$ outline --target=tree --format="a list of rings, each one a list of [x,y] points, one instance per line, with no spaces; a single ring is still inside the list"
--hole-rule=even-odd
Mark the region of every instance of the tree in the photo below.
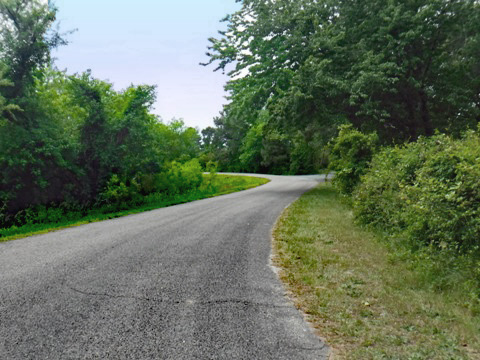
[[[168,125],[162,123],[159,117],[150,113],[156,96],[154,85],[131,86],[122,91],[114,91],[112,84],[94,78],[89,71],[71,76],[54,69],[50,56],[51,49],[65,43],[61,35],[50,27],[55,18],[55,9],[31,0],[0,0],[0,152],[0,228],[14,224],[21,225],[34,219],[38,213],[44,215],[53,207],[57,218],[65,210],[78,211],[104,205],[114,198],[135,200],[159,188],[160,178],[157,173],[166,174],[170,168],[177,167],[189,175],[195,170],[196,184],[202,176],[197,160],[191,160],[199,154],[200,137],[196,129],[186,127],[182,120],[174,120]],[[115,197],[119,185],[124,188],[127,197]],[[172,165],[176,160],[182,164]]]
[[[416,140],[419,135],[432,136],[435,129],[448,130],[469,127],[477,115],[471,105],[479,89],[476,80],[472,81],[473,70],[472,63],[478,64],[477,50],[472,51],[472,39],[478,38],[478,30],[474,30],[480,11],[479,2],[458,0],[426,0],[420,1],[369,1],[353,7],[349,1],[342,3],[340,22],[349,51],[346,55],[357,60],[345,75],[352,88],[349,97],[352,115],[349,119],[357,126],[379,131],[384,139]]]
[[[63,187],[57,188],[53,182],[63,177],[66,164],[64,158],[66,146],[55,126],[40,104],[38,93],[35,88],[37,83],[41,81],[44,71],[50,62],[50,49],[65,42],[56,31],[49,32],[50,27],[55,18],[55,9],[43,5],[36,1],[18,0],[2,0],[0,4],[0,39],[0,66],[3,78],[0,88],[1,117],[0,122],[0,167],[2,171],[0,179],[0,199],[3,212],[12,214],[33,204],[45,203],[61,200]]]
[[[83,200],[89,202],[93,201],[107,182],[113,168],[112,161],[114,157],[114,153],[113,132],[108,121],[108,113],[106,107],[106,98],[113,95],[110,84],[105,83],[92,78],[90,72],[77,76],[73,76],[70,80],[75,102],[80,105],[85,112],[85,116],[80,128],[80,148],[78,162],[79,166],[84,170],[86,176],[85,187],[87,190]]]
[[[299,132],[308,143],[314,139],[327,143],[340,124],[349,123],[360,129],[377,132],[382,143],[412,141],[421,135],[431,136],[436,129],[459,134],[462,130],[474,126],[480,118],[479,95],[480,42],[478,28],[480,17],[480,6],[476,0],[430,0],[392,1],[374,0],[365,1],[341,0],[244,0],[241,10],[227,17],[228,29],[218,38],[212,38],[208,54],[211,63],[217,63],[216,71],[233,67],[226,89],[230,90],[229,103],[225,106],[223,124],[235,130],[240,144],[251,129],[255,127],[261,112],[268,109],[270,116],[264,131],[288,138],[284,150],[291,153]],[[268,163],[270,151],[263,151],[264,162]],[[235,150],[232,160],[241,155]],[[240,147],[230,142],[228,146]]]
[[[20,107],[16,105],[10,104],[7,103],[7,101],[0,91],[0,118],[1,118],[5,119],[10,118],[10,119],[15,118],[15,112],[20,111],[21,111]],[[13,85],[10,81],[4,78],[2,72],[0,72],[0,89],[2,88],[9,87]]]
[[[209,49],[210,63],[219,62],[217,70],[225,70],[228,65],[235,64],[235,68],[229,73],[231,79],[225,88],[230,91],[229,103],[224,107],[223,124],[230,129],[232,134],[228,146],[234,149],[240,149],[245,138],[250,138],[260,122],[259,118],[264,110],[269,110],[268,126],[264,127],[264,139],[260,153],[264,170],[278,172],[280,168],[289,171],[289,153],[293,144],[292,137],[296,135],[298,130],[303,131],[306,127],[291,121],[289,114],[293,108],[285,98],[292,89],[296,74],[311,54],[311,40],[320,21],[328,22],[330,14],[334,12],[333,7],[312,6],[316,2],[302,1],[282,1],[244,1],[242,10],[224,19],[229,22],[228,30],[222,33],[223,37],[219,39],[210,39],[212,44]],[[230,162],[242,155],[241,152],[233,150]],[[309,112],[309,123],[316,121]],[[242,159],[246,159],[245,153]]]
[[[265,110],[259,117],[258,122],[250,127],[243,139],[242,144],[240,149],[241,153],[239,157],[240,162],[244,171],[260,172],[264,169],[262,155],[264,135],[264,130],[269,114]]]
[[[0,30],[0,52],[3,64],[6,68],[6,77],[12,82],[12,86],[4,90],[3,95],[10,101],[17,103],[22,106],[25,101],[28,92],[34,84],[35,76],[42,76],[39,70],[50,64],[50,49],[66,44],[61,34],[51,30],[51,26],[55,19],[56,9],[48,6],[37,0],[1,0],[0,5],[0,22],[2,26]]]
[[[116,171],[126,176],[132,176],[137,173],[151,173],[158,172],[161,167],[163,154],[159,153],[154,132],[154,128],[158,120],[156,116],[151,114],[150,111],[156,98],[155,87],[146,85],[134,86],[132,85],[124,91],[115,95],[115,111],[112,125],[114,129],[115,157],[111,160],[115,163]],[[115,162],[114,158],[120,160]]]

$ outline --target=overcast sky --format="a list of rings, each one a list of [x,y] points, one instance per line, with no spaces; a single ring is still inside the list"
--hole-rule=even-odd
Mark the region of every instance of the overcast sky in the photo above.
[[[213,66],[203,67],[198,63],[207,61],[205,54],[209,43],[207,39],[217,35],[217,30],[224,29],[225,24],[219,22],[224,16],[237,10],[240,5],[233,0],[137,0],[133,1],[119,0],[54,0],[58,9],[57,18],[62,32],[73,29],[78,29],[75,33],[68,35],[69,45],[62,47],[54,52],[57,67],[71,74],[91,69],[94,76],[112,83],[117,91],[133,84],[148,84],[157,85],[157,101],[154,112],[162,117],[166,123],[173,117],[184,119],[186,125],[201,128],[213,125],[213,117],[217,116],[226,100],[223,87],[228,78],[220,72],[213,72]]]

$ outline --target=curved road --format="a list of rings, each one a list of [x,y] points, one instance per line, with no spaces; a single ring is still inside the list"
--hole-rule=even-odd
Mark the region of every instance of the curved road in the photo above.
[[[271,182],[255,189],[111,220],[81,226],[0,244],[0,359],[327,359],[328,349],[313,333],[300,314],[284,296],[284,289],[269,265],[271,229],[282,210],[299,196],[322,180],[322,176],[264,176],[271,178]]]

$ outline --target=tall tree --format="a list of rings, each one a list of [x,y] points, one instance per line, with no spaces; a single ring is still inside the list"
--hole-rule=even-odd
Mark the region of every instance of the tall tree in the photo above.
[[[0,124],[0,167],[2,171],[0,178],[0,207],[9,212],[15,212],[31,204],[60,200],[62,191],[52,187],[52,179],[61,177],[65,163],[63,141],[39,102],[39,97],[34,85],[40,81],[46,68],[50,62],[50,49],[65,42],[57,31],[49,31],[55,18],[55,10],[37,1],[21,0],[1,0],[0,5],[0,55],[0,68],[5,79],[0,87],[0,95],[3,103]]]
[[[18,102],[21,107],[29,90],[33,85],[35,77],[42,74],[39,70],[50,64],[50,50],[66,43],[59,32],[50,29],[55,19],[56,9],[36,0],[1,0],[0,5],[0,39],[0,52],[3,64],[6,68],[6,76],[14,85],[4,90],[3,94],[8,100]]]
[[[420,135],[432,135],[435,130],[458,132],[475,125],[479,118],[479,34],[478,29],[480,5],[476,0],[371,0],[367,1],[345,0],[244,0],[240,11],[227,17],[228,29],[218,38],[212,38],[209,50],[210,63],[217,63],[216,71],[232,68],[227,88],[230,92],[230,103],[225,106],[223,122],[237,131],[240,143],[259,122],[260,112],[268,110],[270,117],[264,130],[266,139],[270,130],[288,138],[287,149],[292,154],[299,141],[293,141],[299,131],[309,147],[318,147],[318,141],[327,142],[339,124],[349,122],[362,129],[377,131],[383,142],[398,142],[415,139]],[[268,162],[269,151],[264,151],[264,161]]]
[[[106,183],[110,174],[112,169],[113,151],[113,132],[108,123],[108,115],[105,103],[106,98],[111,91],[111,85],[92,78],[90,72],[77,76],[71,78],[74,97],[74,101],[80,105],[85,111],[85,117],[83,122],[80,127],[80,142],[79,165],[85,172],[87,193],[84,200],[89,201],[93,201]]]

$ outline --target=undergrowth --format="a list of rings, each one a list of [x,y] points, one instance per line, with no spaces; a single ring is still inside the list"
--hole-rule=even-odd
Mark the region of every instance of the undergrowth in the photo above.
[[[62,212],[61,209],[55,208],[47,209],[45,216],[38,217],[21,226],[14,226],[0,229],[0,242],[27,236],[44,233],[59,229],[123,216],[201,199],[226,194],[251,188],[267,183],[269,180],[264,178],[244,176],[237,176],[217,174],[205,174],[203,182],[201,186],[181,194],[175,193],[171,194],[167,193],[155,193],[142,197],[139,201],[132,204],[127,203],[111,205],[107,204],[97,208],[86,209],[79,211]]]

